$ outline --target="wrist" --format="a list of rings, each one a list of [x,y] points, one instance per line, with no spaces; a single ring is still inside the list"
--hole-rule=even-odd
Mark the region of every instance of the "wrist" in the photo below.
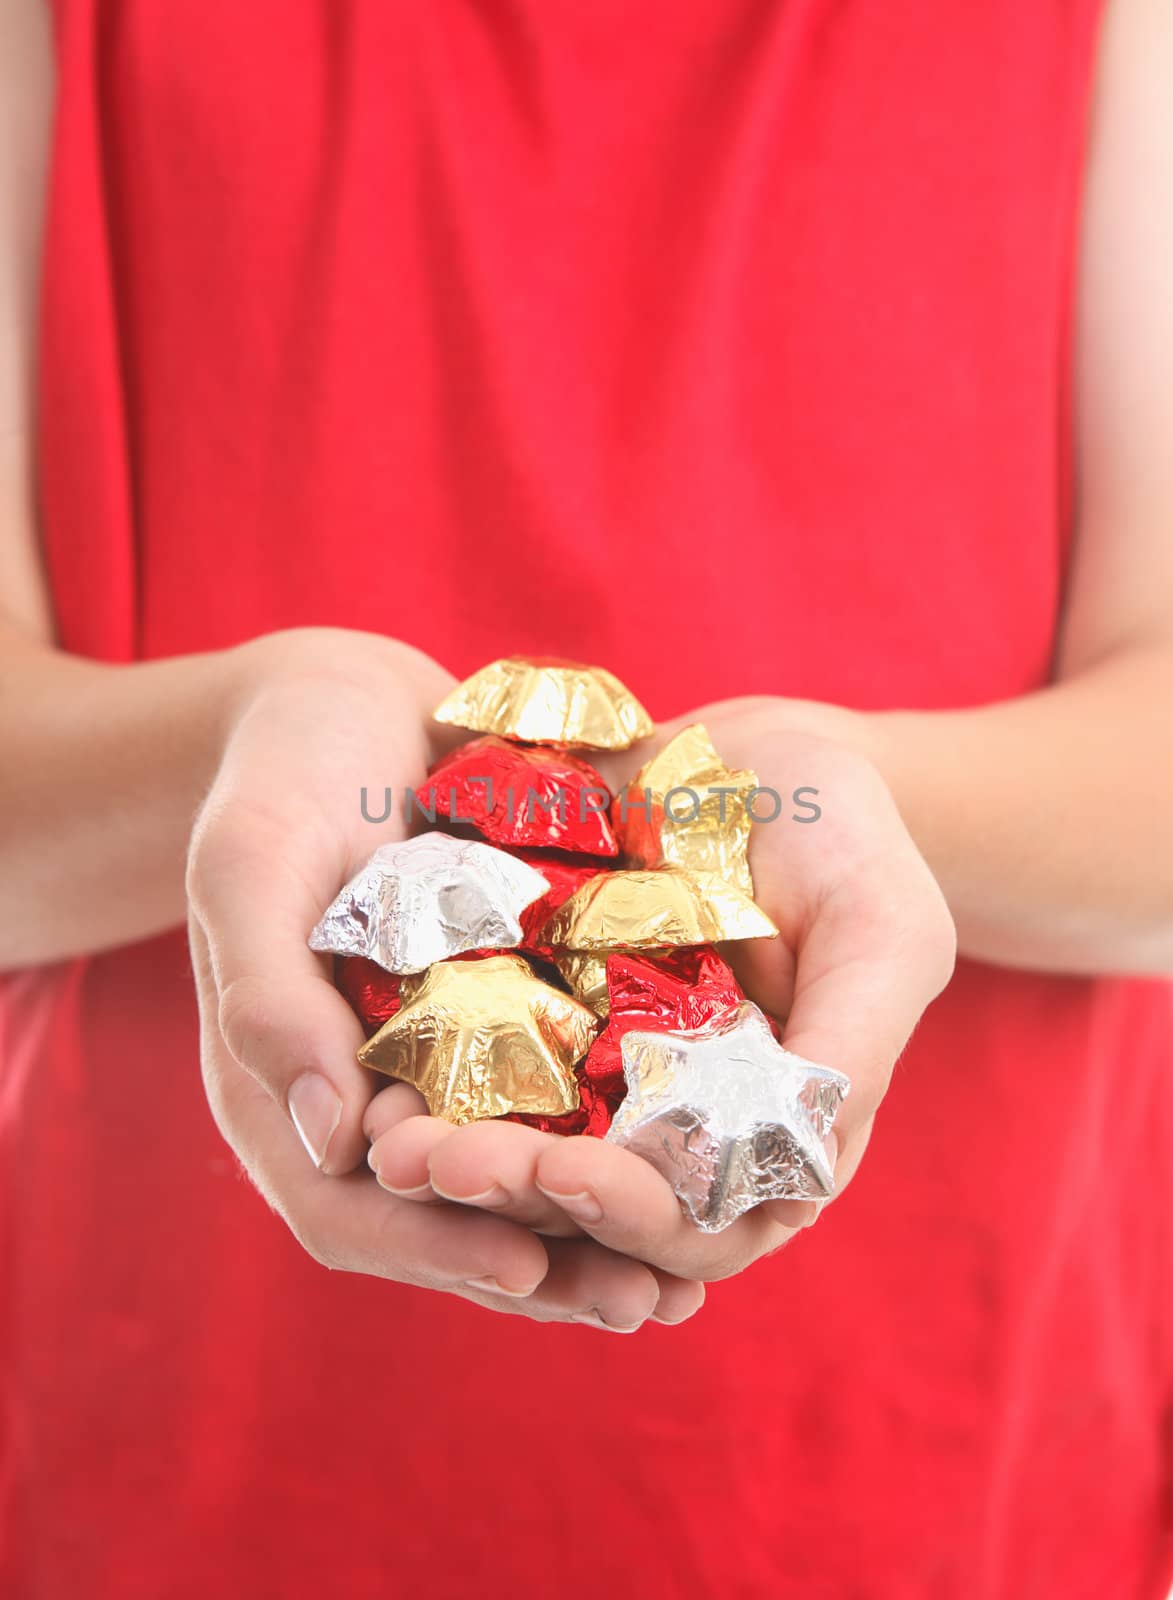
[[[865,758],[882,771],[890,757],[889,734],[884,722],[884,714],[869,713],[826,702],[772,696],[766,703],[772,726],[776,731],[792,737],[796,735],[832,743]]]
[[[275,691],[281,695],[331,687],[373,697],[386,696],[388,681],[407,687],[424,708],[438,703],[452,686],[453,678],[420,650],[399,640],[372,633],[333,627],[305,627],[279,631],[254,638],[226,652],[226,689],[224,708],[227,729]]]

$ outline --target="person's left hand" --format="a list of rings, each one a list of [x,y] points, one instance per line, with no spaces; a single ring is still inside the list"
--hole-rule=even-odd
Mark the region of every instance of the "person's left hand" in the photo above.
[[[689,722],[702,721],[726,766],[756,770],[761,787],[776,790],[784,800],[778,819],[752,829],[750,857],[756,900],[781,929],[779,939],[746,941],[724,948],[750,998],[785,1022],[783,1041],[788,1049],[849,1076],[852,1088],[836,1119],[836,1190],[840,1193],[859,1166],[896,1061],[923,1011],[952,976],[955,934],[941,891],[906,830],[887,787],[872,763],[843,744],[789,727],[788,701],[754,698],[716,704],[662,727],[646,745],[599,763],[613,788],[630,779],[648,755]],[[407,1085],[393,1085],[374,1097],[364,1119],[372,1167],[383,1187],[423,1204],[459,1201],[556,1236],[584,1232],[613,1251],[686,1278],[711,1281],[734,1274],[784,1243],[819,1214],[818,1201],[765,1202],[718,1234],[703,1234],[688,1220],[667,1181],[641,1157],[592,1137],[561,1137],[499,1120],[455,1127],[428,1115],[406,1115]],[[811,812],[790,802],[800,786],[822,811],[815,822],[794,820]]]

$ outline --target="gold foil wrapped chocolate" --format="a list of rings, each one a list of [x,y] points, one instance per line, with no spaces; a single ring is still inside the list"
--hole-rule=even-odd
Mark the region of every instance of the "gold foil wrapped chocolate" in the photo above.
[[[621,948],[599,952],[569,949],[555,949],[552,954],[552,961],[576,998],[603,1019],[609,1016],[611,1008],[610,993],[607,976],[607,964],[611,955],[628,955],[636,952]],[[649,947],[638,952],[644,957],[667,953],[667,947]]]
[[[621,947],[644,950],[657,946],[699,945],[739,939],[777,936],[778,928],[746,894],[714,873],[694,873],[674,866],[655,869],[606,872],[589,879],[553,914],[540,931],[539,940],[544,945],[605,954]]]
[[[612,825],[623,855],[634,864],[653,868],[668,863],[696,872],[716,872],[752,898],[753,887],[748,860],[748,847],[752,818],[746,803],[758,786],[757,775],[751,770],[735,771],[726,767],[717,753],[703,724],[687,726],[642,767],[633,781],[613,800]]]
[[[543,982],[520,956],[500,955],[478,960],[441,962],[414,982],[402,1008],[358,1052],[362,1064],[414,1085],[423,1094],[431,1114],[457,1124],[500,1116],[512,1111],[556,1116],[577,1109],[580,1097],[573,1065],[585,1054],[599,1026],[598,1017],[572,997]]]
[[[606,966],[609,952],[599,953],[574,950],[554,951],[553,960],[554,964],[570,988],[575,998],[588,1007],[599,1017],[605,1017],[609,1011],[609,999],[606,976]]]
[[[448,695],[434,713],[435,721],[515,740],[621,751],[652,732],[653,724],[644,708],[617,678],[603,668],[546,658],[507,657],[494,662],[467,678]]]

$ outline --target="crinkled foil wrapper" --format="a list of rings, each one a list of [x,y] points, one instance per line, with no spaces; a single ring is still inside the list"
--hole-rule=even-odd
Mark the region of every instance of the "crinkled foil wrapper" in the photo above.
[[[542,943],[540,935],[553,914],[586,882],[608,868],[602,861],[584,863],[552,851],[518,851],[521,858],[529,862],[550,884],[547,894],[526,909],[521,918],[523,947],[527,953],[549,960],[554,953],[549,945]]]
[[[607,982],[607,954],[579,951],[555,951],[552,957],[553,963],[577,999],[601,1017],[607,1016],[610,1006]]]
[[[607,750],[623,750],[653,731],[653,723],[643,706],[615,676],[603,668],[548,658],[507,657],[489,664],[457,686],[434,711],[435,721],[529,743],[566,745]]]
[[[753,898],[753,886],[747,854],[753,818],[746,803],[759,783],[753,770],[733,771],[724,765],[702,723],[688,725],[644,765],[625,791],[616,796],[612,806],[612,825],[625,857],[633,864],[649,867],[670,864],[698,872],[715,872]]]
[[[641,869],[603,873],[587,881],[557,910],[539,934],[542,944],[581,951],[608,952],[619,947],[646,949],[658,946],[701,945],[736,939],[777,936],[778,928],[746,894],[714,873],[692,873],[674,866],[650,870]]]
[[[610,820],[611,795],[600,774],[588,763],[566,751],[545,746],[529,746],[488,735],[464,743],[434,765],[415,797],[427,815],[470,824],[494,844],[513,848],[554,849],[612,858],[619,853]]]
[[[684,1033],[628,1032],[621,1041],[627,1093],[607,1135],[608,1140],[645,1158],[667,1178],[687,1214],[702,1232],[719,1232],[753,1207],[771,1199],[823,1199],[833,1193],[834,1179],[824,1142],[850,1085],[843,1075],[784,1050],[773,1038],[766,1016],[749,1001],[702,1028]]]
[[[369,1033],[377,1030],[399,1010],[403,1002],[403,978],[389,973],[377,964],[364,957],[338,957],[335,967],[335,984],[348,1001]]]
[[[579,1111],[579,1087],[573,1064],[586,1052],[598,1026],[598,1019],[570,996],[540,980],[522,958],[503,954],[474,962],[455,961],[434,965],[423,978],[414,981],[401,1009],[358,1051],[361,1063],[414,1085],[423,1095],[432,1114],[458,1124],[500,1116],[512,1112],[557,1116]]]
[[[431,832],[402,842],[383,845],[337,896],[309,936],[311,950],[367,957],[394,974],[415,973],[457,954],[476,949],[514,947],[522,941],[521,913],[549,891],[547,880],[530,865],[490,845]]]
[[[581,1069],[586,1081],[607,1092],[626,1093],[622,1040],[628,1032],[681,1032],[705,1026],[714,1018],[735,1008],[745,997],[732,971],[713,947],[703,946],[654,951],[620,951],[599,959],[604,962],[608,1002],[608,1023],[593,1043]]]

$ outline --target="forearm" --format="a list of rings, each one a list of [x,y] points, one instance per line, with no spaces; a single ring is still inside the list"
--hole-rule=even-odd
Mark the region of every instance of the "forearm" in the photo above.
[[[957,924],[960,950],[971,957],[1013,966],[1063,972],[1173,972],[1173,647],[1116,654],[1091,670],[1019,699],[976,709],[939,712],[840,713],[833,708],[823,730],[855,744],[875,762],[891,786],[907,825],[942,885]],[[819,718],[812,706],[795,718],[812,726]]]
[[[413,728],[420,708],[435,705],[451,686],[450,676],[415,648],[380,635],[330,628],[301,628],[274,633],[222,652],[114,667],[68,656],[0,628],[0,971],[55,960],[151,936],[185,920],[184,882],[191,829],[203,798],[245,725],[270,727],[275,699],[285,710],[279,736],[286,785],[301,778],[300,752],[326,707],[345,697],[357,698],[378,731],[377,743],[393,754],[407,728],[378,722],[380,708],[408,702]],[[443,729],[429,745],[430,760],[451,741]],[[304,770],[307,787],[322,775]]]
[[[194,813],[215,769],[230,710],[244,683],[247,652],[232,651],[125,666],[105,665],[65,655],[5,629],[0,640],[0,970],[53,960],[149,936],[182,920],[185,853]]]

